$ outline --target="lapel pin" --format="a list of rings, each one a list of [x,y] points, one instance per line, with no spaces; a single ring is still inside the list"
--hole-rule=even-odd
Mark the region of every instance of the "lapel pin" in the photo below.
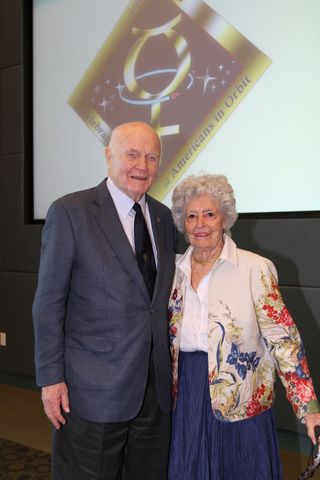
[[[148,257],[147,253],[143,253],[142,257],[144,262],[147,263],[148,259]]]

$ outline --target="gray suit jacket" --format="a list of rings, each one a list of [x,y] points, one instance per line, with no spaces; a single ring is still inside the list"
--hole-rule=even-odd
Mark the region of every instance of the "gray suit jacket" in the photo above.
[[[49,209],[42,237],[42,247],[38,283],[33,308],[37,385],[43,386],[65,381],[68,387],[71,409],[82,418],[93,421],[105,422],[124,421],[135,417],[141,407],[146,385],[151,341],[153,345],[158,395],[161,408],[167,412],[171,407],[171,373],[167,319],[167,307],[174,271],[175,245],[175,231],[169,209],[151,197],[147,198],[158,255],[158,266],[156,283],[153,297],[151,302],[130,244],[123,229],[115,207],[104,180],[98,187],[67,195],[54,202]]]

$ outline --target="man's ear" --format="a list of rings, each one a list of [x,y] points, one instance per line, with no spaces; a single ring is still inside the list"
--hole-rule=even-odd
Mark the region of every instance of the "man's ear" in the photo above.
[[[105,157],[108,165],[108,167],[111,161],[111,151],[109,146],[108,144],[105,148]]]

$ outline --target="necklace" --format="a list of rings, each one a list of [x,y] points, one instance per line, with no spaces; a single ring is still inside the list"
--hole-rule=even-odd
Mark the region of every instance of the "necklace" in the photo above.
[[[194,255],[192,255],[192,258],[195,263],[203,265],[211,263],[214,263],[218,258],[220,254],[218,255],[217,255],[209,259],[205,260],[199,260],[194,257]]]

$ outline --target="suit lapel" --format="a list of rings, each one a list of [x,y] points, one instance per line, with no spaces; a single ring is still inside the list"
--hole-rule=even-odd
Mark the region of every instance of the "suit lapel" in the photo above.
[[[113,201],[108,189],[106,186],[106,180],[98,185],[94,191],[94,202],[98,207],[95,214],[97,222],[104,235],[112,248],[118,257],[119,261],[142,291],[145,296],[149,298],[147,290],[130,243],[123,228]]]

